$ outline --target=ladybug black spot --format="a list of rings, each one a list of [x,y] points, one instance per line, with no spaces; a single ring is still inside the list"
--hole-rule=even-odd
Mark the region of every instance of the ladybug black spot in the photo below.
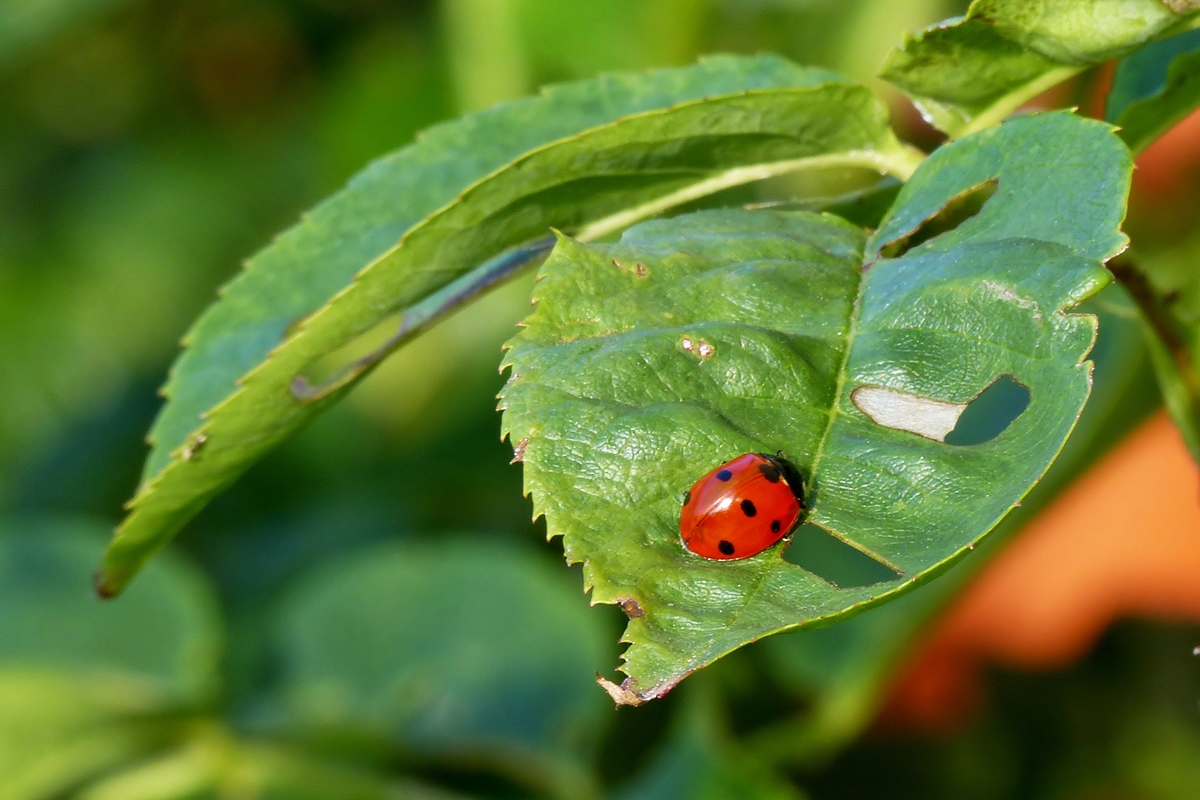
[[[735,551],[734,545],[730,542],[726,540],[721,540],[718,544],[718,548],[721,553],[725,555],[733,555]]]
[[[747,517],[753,517],[757,514],[757,509],[752,501],[748,499],[745,499],[741,501],[740,505],[743,512]]]
[[[723,469],[716,473],[716,478],[721,481],[725,482],[729,481],[732,477],[732,472],[727,469]]]
[[[691,502],[691,494],[690,490],[685,492],[682,503],[685,507],[687,505]]]
[[[779,469],[772,464],[768,463],[758,464],[758,468],[762,474],[769,482],[774,483],[778,482],[781,476]]]
[[[781,528],[781,524],[779,520],[773,520],[770,525],[770,528],[773,533],[778,533]]]

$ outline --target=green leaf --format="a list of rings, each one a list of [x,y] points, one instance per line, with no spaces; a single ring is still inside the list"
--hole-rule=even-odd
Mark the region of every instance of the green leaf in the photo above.
[[[148,570],[144,581],[119,604],[100,605],[89,595],[90,571],[103,546],[103,528],[93,524],[26,521],[0,524],[0,796],[11,799],[53,796],[80,780],[140,755],[162,738],[163,732],[142,718],[151,713],[198,706],[213,699],[221,636],[215,601],[197,574],[168,558]]]
[[[153,448],[139,493],[105,557],[97,586],[103,595],[119,592],[143,562],[209,500],[264,454],[341,396],[388,352],[454,305],[480,292],[532,253],[478,267],[502,251],[544,235],[551,224],[592,239],[670,207],[728,187],[805,167],[847,164],[907,175],[915,162],[887,128],[885,109],[865,88],[838,82],[832,73],[798,68],[776,57],[719,57],[689,68],[603,78],[549,89],[539,98],[511,103],[431,130],[414,144],[373,165],[252,260],[197,323],[164,391],[169,400],[152,431]],[[304,379],[315,365],[383,324],[390,326],[385,343],[314,389]]]
[[[932,124],[955,138],[994,124],[1042,92],[1089,66],[1124,54],[1180,24],[1185,19],[1159,0],[1044,0],[1035,4],[1022,0],[975,0],[964,18],[944,22],[909,38],[887,57],[880,75],[906,92]]]
[[[1106,108],[1106,118],[1121,127],[1120,135],[1135,153],[1141,151],[1200,105],[1200,30],[1193,30],[1148,45],[1118,62]]]
[[[589,677],[610,654],[604,624],[587,610],[585,602],[555,568],[510,546],[476,537],[421,545],[395,546],[333,565],[301,583],[286,603],[278,625],[285,700],[300,727],[357,731],[427,755],[472,753],[502,770],[534,769],[555,772],[559,761],[577,759],[593,745],[604,709]],[[580,780],[561,769],[548,780]]]
[[[525,465],[525,484],[551,535],[563,535],[568,561],[582,561],[593,600],[637,609],[627,629],[623,687],[607,686],[618,701],[634,703],[662,695],[686,675],[737,647],[776,631],[840,618],[910,588],[963,556],[1036,482],[1060,450],[1088,397],[1095,318],[1066,312],[1109,281],[1100,263],[1125,246],[1119,229],[1131,170],[1128,152],[1107,126],[1060,112],[1016,119],[942,148],[917,169],[874,237],[833,216],[796,212],[717,211],[643,224],[627,231],[618,244],[589,248],[563,237],[544,266],[535,296],[539,307],[510,345],[511,377],[503,393],[504,425]],[[678,531],[682,493],[717,464],[747,452],[783,452],[806,480],[809,520],[902,574],[891,584],[840,589],[784,560],[782,546],[740,561],[710,562],[685,550]],[[942,444],[927,417],[965,405],[1004,374],[1031,390],[1030,406],[997,439],[969,447]],[[995,181],[996,192],[977,215],[895,259],[879,256],[885,246],[905,238],[957,197]],[[918,420],[876,425],[857,403],[865,386],[887,406],[904,401],[919,406]]]

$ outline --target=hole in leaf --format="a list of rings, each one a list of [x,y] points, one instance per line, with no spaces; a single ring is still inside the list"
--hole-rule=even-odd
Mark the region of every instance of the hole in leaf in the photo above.
[[[1014,422],[1027,408],[1031,399],[1030,390],[1007,374],[1000,377],[971,402],[961,414],[955,427],[944,439],[947,444],[962,446],[981,444],[996,438]]]
[[[901,576],[892,569],[834,536],[815,524],[805,524],[796,530],[784,554],[785,560],[810,572],[839,588],[856,588],[896,580]]]
[[[956,426],[960,416],[966,409],[966,405],[944,402],[883,387],[863,385],[853,391],[851,398],[856,407],[878,425],[917,434],[941,442]]]
[[[998,180],[994,178],[963,191],[949,200],[939,211],[927,218],[912,232],[906,236],[888,243],[880,249],[880,256],[887,258],[898,258],[912,249],[956,228],[979,213],[987,202],[994,194],[998,185]]]

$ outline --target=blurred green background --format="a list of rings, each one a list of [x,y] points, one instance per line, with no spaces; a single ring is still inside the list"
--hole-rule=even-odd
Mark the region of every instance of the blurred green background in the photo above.
[[[0,790],[0,800],[47,798],[655,797],[1200,798],[1200,670],[1177,656],[1194,645],[1195,627],[1123,623],[1082,663],[1059,675],[996,674],[988,708],[954,737],[859,733],[879,698],[879,686],[940,596],[927,591],[849,624],[752,646],[693,679],[664,701],[616,712],[591,677],[616,665],[623,615],[608,606],[588,610],[577,569],[564,569],[558,543],[544,544],[494,413],[499,347],[528,308],[529,279],[519,280],[463,311],[388,361],[350,399],[258,466],[204,512],[118,603],[101,604],[89,595],[89,571],[139,477],[147,431],[180,336],[245,258],[364,165],[440,119],[604,70],[683,64],[703,53],[773,51],[868,81],[903,32],[964,11],[954,0],[108,0],[0,0]],[[1140,345],[1116,329],[1107,343],[1117,367],[1098,367],[1098,386],[1111,378],[1122,424],[1081,443],[1063,478],[1152,407]],[[894,96],[900,132],[925,146],[937,142]]]

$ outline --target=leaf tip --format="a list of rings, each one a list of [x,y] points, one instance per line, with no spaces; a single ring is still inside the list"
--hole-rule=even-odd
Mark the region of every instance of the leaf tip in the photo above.
[[[102,600],[111,600],[118,596],[121,589],[120,582],[110,573],[103,569],[98,569],[93,576],[93,585],[94,591],[97,597]]]

